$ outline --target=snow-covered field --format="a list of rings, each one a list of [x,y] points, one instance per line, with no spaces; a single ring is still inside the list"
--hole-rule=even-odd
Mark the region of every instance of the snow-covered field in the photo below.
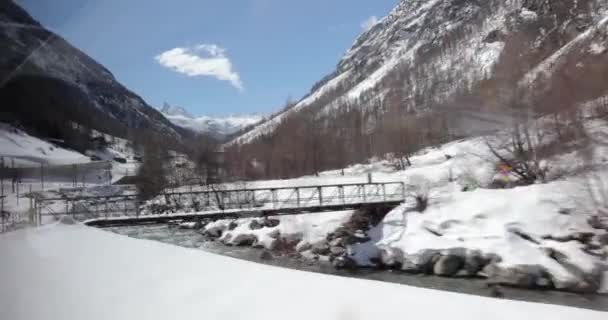
[[[385,283],[329,276],[277,268],[150,241],[138,240],[82,226],[56,224],[34,229],[22,230],[0,236],[0,255],[3,261],[0,276],[0,318],[13,320],[50,319],[74,320],[87,319],[264,319],[395,319],[403,316],[430,319],[586,319],[606,319],[606,313],[566,307],[493,299]]]
[[[91,162],[89,158],[77,152],[59,147],[52,144],[29,135],[27,133],[0,122],[0,156],[4,157],[6,167],[13,164],[17,167],[24,167],[46,165],[60,165]]]

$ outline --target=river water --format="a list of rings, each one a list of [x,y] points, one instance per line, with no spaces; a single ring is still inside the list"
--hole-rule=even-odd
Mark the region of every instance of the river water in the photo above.
[[[336,270],[327,262],[320,261],[314,262],[305,259],[282,256],[275,256],[269,260],[261,259],[262,250],[249,247],[229,247],[217,242],[209,241],[195,230],[180,229],[164,225],[155,225],[153,226],[139,226],[108,228],[106,230],[119,234],[139,239],[152,240],[188,248],[194,248],[213,253],[265,264],[298,270],[371,280],[388,282],[420,287],[463,293],[484,296],[491,296],[491,291],[482,279],[470,279],[448,278],[424,275],[414,275],[392,270],[360,269],[356,270]],[[503,298],[509,299],[572,306],[604,311],[608,311],[608,295],[577,294],[557,291],[535,290],[530,290],[502,287]]]

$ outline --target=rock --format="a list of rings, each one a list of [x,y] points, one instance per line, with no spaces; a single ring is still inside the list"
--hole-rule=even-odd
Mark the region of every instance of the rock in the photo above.
[[[179,230],[180,229],[186,229],[193,230],[201,228],[201,224],[198,222],[183,222],[178,225]]]
[[[454,255],[443,255],[438,259],[434,265],[433,270],[434,274],[442,276],[453,276],[457,274],[459,270],[463,267],[464,263],[464,259],[460,256]]]
[[[419,255],[418,260],[415,264],[418,271],[416,272],[421,272],[427,274],[433,274],[434,272],[433,268],[436,263],[441,256],[440,251],[432,249],[430,250],[426,250]]]
[[[260,260],[267,261],[272,260],[275,258],[269,250],[263,250],[261,254],[260,255]]]
[[[250,222],[249,227],[252,230],[258,230],[263,228],[264,226],[257,221],[259,220],[255,220],[255,219]]]
[[[328,242],[331,247],[343,246],[343,239],[341,238],[336,238]]]
[[[257,238],[255,235],[249,234],[239,234],[233,238],[231,242],[235,245],[240,246],[252,246],[256,241],[257,243]]]
[[[232,245],[231,241],[232,237],[232,234],[228,233],[224,235],[220,240],[224,245],[228,245],[228,246]]]
[[[606,234],[599,235],[597,238],[598,242],[603,246],[608,246],[608,233],[604,233]]]
[[[503,268],[493,263],[486,266],[483,270],[484,274],[488,277],[488,283],[493,284],[503,284],[526,288],[550,288],[552,285],[549,275],[543,267],[538,265],[521,265],[513,267]]]
[[[351,269],[356,268],[356,266],[355,262],[351,258],[345,257],[336,257],[332,262],[332,266],[337,269]]]
[[[341,256],[345,254],[346,253],[346,249],[342,247],[337,246],[334,246],[330,247],[330,254],[333,256]]]
[[[222,226],[215,226],[204,230],[202,234],[211,238],[218,238],[222,236],[224,229],[224,227]]]
[[[313,249],[312,248],[312,246],[310,243],[303,241],[302,241],[296,245],[296,251],[298,252],[302,252]]]
[[[232,230],[236,229],[236,228],[238,225],[236,221],[231,221],[228,226],[228,230],[232,231]]]
[[[273,230],[269,233],[268,234],[269,237],[274,239],[278,239],[281,235],[280,230],[276,229],[274,230]]]
[[[464,269],[468,275],[472,276],[477,275],[477,273],[481,271],[486,264],[486,261],[481,253],[482,252],[475,251],[466,256],[464,263]]]
[[[276,219],[271,219],[267,218],[262,221],[262,224],[264,227],[273,228],[279,225],[280,224],[280,220]]]
[[[316,254],[317,255],[328,255],[330,252],[330,248],[327,242],[325,241],[321,241],[314,244],[313,244],[311,249],[312,253]]]

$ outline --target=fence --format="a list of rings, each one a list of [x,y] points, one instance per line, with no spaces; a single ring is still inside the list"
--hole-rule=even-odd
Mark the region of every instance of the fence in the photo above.
[[[37,223],[33,202],[36,193],[40,193],[49,190],[58,190],[68,188],[81,188],[85,186],[111,184],[111,163],[107,161],[100,161],[80,164],[58,165],[27,165],[35,160],[24,157],[12,157],[0,156],[0,232],[4,232],[18,227],[22,224],[31,223]]]

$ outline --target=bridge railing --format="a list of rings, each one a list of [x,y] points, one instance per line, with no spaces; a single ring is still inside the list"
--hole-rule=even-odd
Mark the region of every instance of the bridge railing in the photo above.
[[[218,189],[211,187],[207,190],[176,192],[166,192],[141,207],[136,194],[111,196],[79,196],[55,198],[37,198],[35,202],[36,219],[39,223],[65,215],[69,215],[79,220],[119,217],[135,217],[169,212],[178,213],[198,213],[234,210],[249,211],[293,209],[317,209],[326,207],[349,206],[378,203],[404,201],[406,197],[406,185],[402,182],[388,182],[384,183],[369,183],[269,188]]]

